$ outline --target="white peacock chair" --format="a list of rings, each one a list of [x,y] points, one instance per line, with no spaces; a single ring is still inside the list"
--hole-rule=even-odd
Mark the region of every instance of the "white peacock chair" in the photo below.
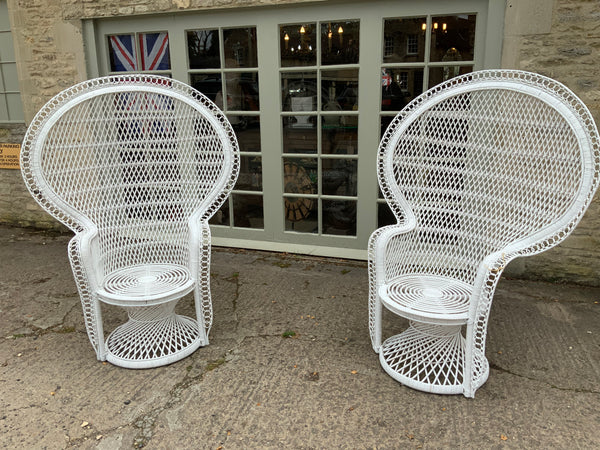
[[[183,83],[163,77],[135,74],[100,78],[83,82],[63,91],[47,103],[34,118],[25,136],[21,154],[22,173],[29,191],[43,208],[75,233],[68,246],[70,261],[81,299],[88,335],[99,359],[127,368],[150,368],[174,362],[190,354],[200,346],[207,345],[212,319],[209,272],[211,239],[208,220],[226,200],[237,179],[239,168],[239,149],[233,130],[223,113],[202,94]],[[125,307],[129,320],[116,328],[105,341],[100,303]],[[175,314],[175,307],[179,299],[193,291],[197,319]]]
[[[585,105],[565,86],[544,76],[520,71],[492,70],[476,72],[452,79],[429,90],[414,100],[397,115],[383,136],[378,153],[378,174],[380,187],[398,223],[375,230],[369,242],[369,327],[373,349],[379,354],[381,366],[396,380],[412,388],[439,394],[462,394],[471,398],[488,378],[489,365],[484,353],[489,313],[494,292],[504,267],[516,257],[534,255],[555,246],[571,233],[590,204],[600,180],[600,140],[594,120]],[[407,330],[382,342],[382,306],[410,321]]]

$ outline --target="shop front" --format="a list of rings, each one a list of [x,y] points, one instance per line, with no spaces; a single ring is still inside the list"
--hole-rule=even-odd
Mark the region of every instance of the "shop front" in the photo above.
[[[190,84],[213,100],[226,113],[237,134],[242,155],[240,178],[229,200],[212,219],[213,243],[222,245],[365,259],[368,236],[373,230],[394,220],[379,192],[376,177],[375,157],[382,132],[397,112],[426,89],[452,77],[475,70],[500,66],[504,2],[493,0],[466,0],[449,2],[419,1],[324,2],[299,6],[244,8],[219,11],[88,20],[84,22],[89,77],[135,72],[162,74]]]

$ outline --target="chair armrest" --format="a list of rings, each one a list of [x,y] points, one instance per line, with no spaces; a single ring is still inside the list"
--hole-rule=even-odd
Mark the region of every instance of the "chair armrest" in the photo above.
[[[561,241],[570,233],[566,232],[561,235],[549,237],[548,233],[539,230],[536,234],[514,241],[502,249],[488,255],[484,258],[479,266],[478,272],[474,282],[473,299],[471,303],[471,311],[470,316],[475,322],[481,314],[482,305],[478,304],[482,302],[491,301],[496,286],[504,269],[509,262],[518,257],[531,256],[542,252],[556,245]]]
[[[188,221],[189,239],[190,244],[189,247],[190,255],[189,268],[192,276],[196,277],[201,269],[203,263],[203,259],[206,258],[207,249],[210,252],[211,239],[210,228],[207,220],[202,220],[202,216],[199,214],[193,214]]]
[[[77,272],[81,271],[85,273],[84,278],[90,292],[96,291],[99,287],[105,275],[102,268],[98,234],[97,229],[93,227],[80,232],[73,237],[69,243],[69,256],[75,277],[78,278]]]
[[[395,244],[397,244],[399,239],[405,241],[410,238],[411,233],[415,227],[415,223],[411,221],[406,223],[386,226],[378,229],[373,232],[369,240],[368,254],[369,258],[369,263],[375,271],[377,285],[382,284],[385,280],[389,279],[390,274],[388,270],[389,266],[388,254],[393,250]]]

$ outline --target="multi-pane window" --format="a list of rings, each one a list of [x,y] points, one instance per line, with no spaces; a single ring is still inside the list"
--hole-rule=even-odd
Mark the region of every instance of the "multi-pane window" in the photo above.
[[[458,14],[445,16],[426,16],[410,18],[389,18],[384,20],[384,49],[382,67],[380,130],[381,136],[397,113],[412,100],[427,89],[456,76],[473,71],[474,58],[476,14]],[[395,222],[394,217],[379,192],[378,209],[378,227]],[[394,46],[394,53],[390,54],[386,51],[386,43],[388,39],[405,42],[405,46]]]
[[[19,87],[13,43],[8,16],[7,4],[6,0],[0,0],[0,122],[20,122],[24,121],[23,109],[21,99]]]
[[[394,37],[392,36],[385,36],[384,41],[384,56],[389,56],[393,55],[394,51]]]
[[[407,55],[411,55],[418,54],[419,46],[419,40],[417,35],[415,34],[409,34],[407,37]],[[390,55],[385,55],[388,56]]]
[[[239,28],[215,28],[186,30],[189,83],[212,100],[224,111],[233,127],[240,147],[241,161],[240,173],[235,187],[229,199],[212,218],[210,224],[228,227],[263,229],[264,225],[262,170],[262,158],[260,140],[260,115],[257,40],[256,27],[243,27]]]
[[[280,62],[282,147],[283,195],[285,231],[321,235],[337,235],[356,236],[357,222],[358,115],[359,33],[360,22],[356,20],[284,24],[280,26]]]

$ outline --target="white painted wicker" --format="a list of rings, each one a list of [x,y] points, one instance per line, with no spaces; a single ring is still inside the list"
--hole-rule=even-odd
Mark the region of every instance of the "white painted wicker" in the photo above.
[[[171,363],[188,355],[200,346],[207,345],[212,316],[209,278],[210,252],[210,234],[208,220],[225,201],[236,181],[239,170],[239,151],[235,134],[223,113],[205,96],[183,83],[163,77],[144,75],[124,75],[89,80],[65,90],[48,102],[34,118],[25,137],[21,154],[22,173],[30,193],[46,211],[76,233],[69,245],[69,256],[82,303],[87,331],[98,358],[127,368],[149,368]],[[104,339],[100,302],[125,307],[130,318]],[[195,298],[196,320],[176,314],[175,307],[180,298],[192,292]]]
[[[565,86],[546,77],[521,71],[494,70],[471,73],[445,82],[422,94],[397,115],[383,136],[378,155],[378,174],[380,187],[397,220],[397,224],[375,230],[369,242],[369,325],[372,344],[386,372],[405,385],[428,392],[472,396],[489,376],[489,365],[485,355],[485,341],[492,298],[504,267],[516,257],[537,254],[558,244],[572,232],[590,203],[600,180],[600,140],[594,120],[585,105]],[[382,342],[382,306],[409,320],[409,329]]]

